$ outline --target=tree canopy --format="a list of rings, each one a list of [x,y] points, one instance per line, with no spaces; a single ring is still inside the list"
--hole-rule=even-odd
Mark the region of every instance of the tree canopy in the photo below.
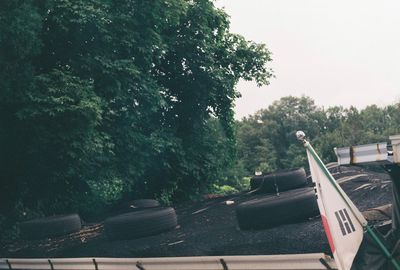
[[[359,110],[355,107],[345,108],[338,106],[327,108],[318,107],[310,97],[298,97],[288,96],[276,101],[270,106],[237,122],[237,134],[238,156],[237,166],[243,164],[240,176],[255,174],[254,171],[270,172],[276,170],[303,166],[308,167],[307,157],[302,146],[297,142],[295,134],[296,130],[303,130],[311,141],[322,159],[326,162],[337,161],[333,149],[335,147],[339,147],[387,141],[390,135],[399,134],[400,130],[400,103],[381,108],[374,105],[367,106],[365,109]]]
[[[2,178],[0,219],[16,220],[37,215],[47,215],[74,210],[90,215],[124,196],[128,198],[155,197],[166,201],[186,199],[208,189],[234,159],[234,133],[233,102],[239,96],[234,87],[239,79],[254,80],[260,85],[267,84],[272,74],[266,65],[271,60],[270,53],[264,45],[245,40],[242,36],[230,33],[228,15],[208,0],[187,1],[183,0],[152,1],[136,0],[31,0],[25,1],[5,0],[0,3],[0,159]]]
[[[194,198],[206,192],[231,192],[246,188],[245,178],[258,170],[265,172],[307,165],[304,150],[295,139],[295,131],[301,129],[305,131],[325,161],[334,161],[333,147],[375,142],[400,132],[400,104],[382,108],[372,105],[364,109],[334,107],[326,109],[318,107],[310,97],[285,97],[253,115],[235,122],[233,109],[235,100],[241,95],[234,89],[239,80],[253,80],[259,85],[267,85],[273,73],[268,67],[272,55],[265,45],[246,40],[241,36],[230,32],[228,14],[214,6],[212,0],[119,0],[5,0],[0,2],[0,168],[2,185],[0,191],[0,230],[5,231],[0,238],[14,237],[15,222],[33,217],[78,211],[84,218],[97,215],[120,200],[155,198],[167,203]]]

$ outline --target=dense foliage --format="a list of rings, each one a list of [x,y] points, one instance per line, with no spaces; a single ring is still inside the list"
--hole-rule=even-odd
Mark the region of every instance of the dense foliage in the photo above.
[[[326,162],[336,161],[336,157],[332,148],[338,147],[388,141],[388,136],[400,133],[400,103],[382,108],[372,105],[360,110],[353,107],[347,108],[337,106],[326,109],[317,107],[312,99],[308,97],[296,97],[288,96],[276,101],[266,109],[261,110],[237,123],[237,134],[238,156],[236,167],[236,178],[250,175],[257,171],[269,172],[275,170],[302,166],[307,167],[307,158],[303,147],[298,142],[295,135],[296,130],[303,130],[321,157]]]
[[[333,107],[328,109],[318,108],[310,98],[285,97],[264,110],[235,123],[233,116],[233,103],[239,95],[234,89],[239,79],[255,80],[258,85],[268,84],[272,73],[265,65],[271,60],[270,53],[264,45],[247,41],[241,36],[230,33],[228,16],[222,10],[215,8],[211,0],[119,0],[5,0],[0,2],[0,219],[1,238],[15,237],[10,232],[17,233],[15,222],[33,217],[78,211],[84,218],[98,215],[120,200],[143,198],[154,198],[167,202],[189,199],[208,192],[229,193],[247,188],[246,179],[258,169],[266,172],[289,167],[306,166],[305,150],[296,142],[294,134],[299,128],[305,131],[325,161],[334,160],[333,147],[386,140],[388,135],[400,133],[400,104],[381,108],[370,106],[360,111],[354,108]]]
[[[262,45],[247,41],[242,37],[229,32],[229,22],[227,14],[213,5],[210,0],[156,0],[152,1],[138,0],[5,0],[0,2],[0,150],[1,177],[0,230],[8,223],[36,216],[78,211],[84,216],[95,214],[123,197],[129,198],[154,197],[166,201],[186,199],[213,187],[213,183],[234,160],[234,138],[233,101],[239,96],[234,87],[239,79],[254,80],[260,85],[268,83],[272,72],[265,65],[271,60],[269,51]]]

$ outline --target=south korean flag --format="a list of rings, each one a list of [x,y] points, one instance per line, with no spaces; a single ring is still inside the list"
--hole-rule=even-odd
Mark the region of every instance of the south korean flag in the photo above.
[[[313,183],[314,181],[317,196],[317,200],[325,232],[336,263],[339,270],[347,270],[351,268],[354,259],[358,251],[364,235],[364,225],[367,225],[367,221],[349,198],[336,182],[325,166],[316,154],[316,153],[307,147],[307,152]]]

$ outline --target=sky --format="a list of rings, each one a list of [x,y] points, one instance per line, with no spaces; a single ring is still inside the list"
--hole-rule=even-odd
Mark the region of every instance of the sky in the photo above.
[[[216,0],[215,5],[220,8],[224,8],[230,17],[231,25],[231,32],[243,35],[246,39],[265,44],[272,53],[273,60],[268,66],[272,68],[276,77],[270,80],[270,85],[259,88],[252,82],[239,81],[237,89],[243,96],[236,101],[235,118],[240,119],[270,105],[274,101],[284,96],[308,96],[314,99],[316,104],[325,108],[336,105],[347,107],[351,105],[361,109],[371,104],[386,106],[400,101],[400,1],[340,0],[330,1],[308,0]]]

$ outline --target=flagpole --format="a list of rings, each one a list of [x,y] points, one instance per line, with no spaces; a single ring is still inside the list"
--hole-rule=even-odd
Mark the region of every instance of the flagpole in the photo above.
[[[385,256],[392,264],[396,270],[400,270],[400,265],[372,229],[367,222],[363,222],[354,211],[352,207],[347,200],[343,195],[336,185],[336,182],[323,163],[311,145],[305,138],[305,133],[299,130],[296,134],[298,140],[302,142],[304,146],[311,154],[318,164],[329,181],[335,189],[340,195],[358,221],[366,231],[369,234],[379,247]]]

